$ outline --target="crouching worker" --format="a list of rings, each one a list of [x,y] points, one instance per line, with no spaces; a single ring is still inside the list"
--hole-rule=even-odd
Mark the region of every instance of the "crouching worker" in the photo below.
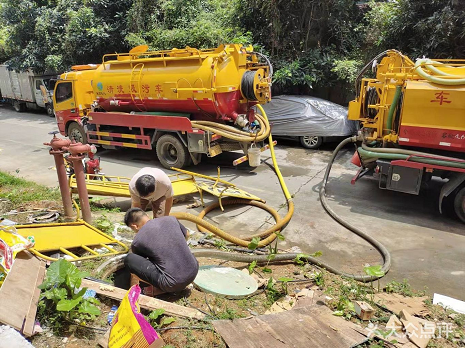
[[[186,242],[187,230],[175,217],[168,216],[152,219],[140,208],[132,208],[125,214],[125,224],[136,233],[131,246],[132,252],[127,255],[124,262],[126,270],[131,272],[131,285],[135,284],[139,279],[153,286],[153,291],[147,295],[155,295],[167,292],[178,292],[182,290],[194,280],[198,272],[199,267],[198,262],[190,250]]]

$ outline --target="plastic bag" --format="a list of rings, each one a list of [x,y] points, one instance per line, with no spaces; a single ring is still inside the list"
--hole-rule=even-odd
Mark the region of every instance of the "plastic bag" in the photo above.
[[[153,328],[145,319],[140,310],[137,300],[141,292],[139,285],[134,285],[126,294],[121,303],[113,319],[108,344],[108,348],[125,348],[134,347],[143,348],[147,347],[154,348],[163,347],[164,343],[162,338],[158,336],[157,332]]]
[[[14,259],[19,252],[23,250],[28,249],[34,246],[34,242],[33,239],[27,239],[18,234],[14,226],[0,226],[0,272],[2,269],[4,273],[9,273],[12,267]]]

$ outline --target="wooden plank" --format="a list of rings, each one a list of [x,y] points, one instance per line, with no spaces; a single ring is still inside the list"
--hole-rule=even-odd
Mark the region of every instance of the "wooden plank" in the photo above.
[[[307,307],[295,309],[275,314],[257,316],[249,319],[227,320],[213,321],[214,327],[224,340],[229,348],[262,348],[271,347],[282,348],[286,347],[305,348],[311,347],[346,348],[357,345],[366,339],[365,335],[355,331],[363,329],[353,323],[332,315],[332,311],[324,305],[316,305]]]
[[[105,332],[105,333],[97,342],[97,344],[101,346],[103,348],[108,348],[108,344],[111,328]]]
[[[42,283],[45,273],[45,263],[32,255],[31,253],[24,251],[18,254],[13,265],[12,269],[6,278],[3,285],[0,289],[0,322],[9,325],[17,330],[22,331],[25,336],[32,336],[34,326],[38,300],[40,295],[40,290],[36,287]]]
[[[164,309],[166,314],[187,318],[192,318],[200,320],[204,320],[206,316],[201,312],[193,308],[189,308],[165,301],[143,295],[140,295],[138,300],[140,307],[151,310],[162,308]],[[83,279],[81,285],[83,287],[93,290],[98,294],[121,301],[127,293],[127,290],[93,281],[87,279]]]
[[[32,336],[34,333],[35,320],[37,311],[37,306],[39,299],[41,291],[38,287],[42,283],[45,276],[45,262],[41,262],[40,265],[35,283],[34,291],[33,295],[31,299],[29,310],[25,322],[23,332],[27,337]]]

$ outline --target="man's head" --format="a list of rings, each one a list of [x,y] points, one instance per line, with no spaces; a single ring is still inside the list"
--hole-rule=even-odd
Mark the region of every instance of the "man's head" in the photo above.
[[[142,198],[146,197],[153,193],[155,190],[155,184],[156,186],[155,178],[151,175],[146,175],[148,174],[140,176],[136,181],[135,186],[135,187],[138,192]]]
[[[131,208],[126,212],[124,220],[125,224],[129,227],[135,232],[137,232],[144,226],[146,222],[150,220],[149,216],[141,209],[139,208]]]

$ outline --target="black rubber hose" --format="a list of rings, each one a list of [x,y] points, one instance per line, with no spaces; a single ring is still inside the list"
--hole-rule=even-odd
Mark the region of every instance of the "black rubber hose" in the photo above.
[[[257,72],[248,70],[244,72],[244,73],[241,80],[241,91],[244,97],[248,100],[252,101],[256,101],[258,99],[257,98],[254,91],[254,83],[255,73]]]
[[[319,192],[320,202],[327,213],[337,222],[349,230],[365,240],[375,247],[379,251],[383,258],[384,262],[381,270],[386,274],[389,270],[391,265],[391,256],[387,248],[375,239],[350,224],[337,215],[329,206],[326,197],[326,187],[333,164],[340,150],[346,145],[352,142],[356,142],[358,138],[354,136],[343,140],[335,149],[330,159],[324,175],[323,181]],[[358,281],[367,282],[382,278],[380,277],[365,275],[361,276],[353,275],[338,271],[334,273],[357,280]],[[326,266],[322,266],[328,269]]]
[[[212,249],[191,249],[191,251],[195,257],[204,257],[236,262],[250,263],[254,261],[261,263],[271,263],[294,260],[298,255],[301,260],[306,260],[310,263],[314,264],[329,271],[330,272],[341,275],[346,275],[317,258],[300,253],[281,253],[275,254],[273,260],[269,260],[269,255],[257,255],[233,253]],[[124,258],[126,255],[121,256],[123,257],[116,258],[110,263],[105,264],[105,266],[102,271],[101,277],[105,279],[113,273],[124,267]],[[351,274],[346,276],[354,278]]]

